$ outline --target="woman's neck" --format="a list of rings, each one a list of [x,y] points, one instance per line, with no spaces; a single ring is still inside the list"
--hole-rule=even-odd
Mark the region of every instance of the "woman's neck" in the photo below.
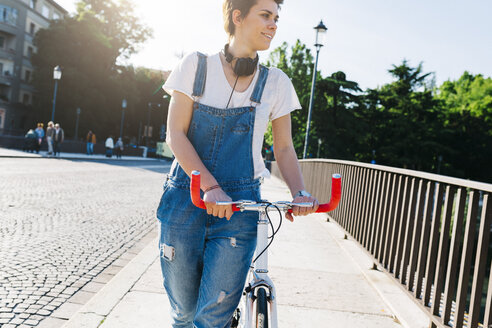
[[[229,51],[234,57],[239,58],[249,57],[254,59],[255,57],[256,59],[257,52],[249,47],[247,45],[233,37],[230,41],[229,44]]]

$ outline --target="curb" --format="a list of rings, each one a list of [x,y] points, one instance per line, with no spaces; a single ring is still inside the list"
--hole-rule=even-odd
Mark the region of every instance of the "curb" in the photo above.
[[[158,257],[158,248],[157,246],[158,238],[155,238],[119,272],[96,294],[77,312],[61,327],[64,328],[97,328],[108,315],[147,270]]]
[[[59,157],[41,156],[15,155],[1,155],[0,153],[0,158],[15,158],[38,159],[54,159],[73,160],[96,161],[153,161],[168,160],[166,159],[153,158],[133,157],[129,157],[117,159],[118,158],[100,158],[77,156],[71,157],[61,156]]]

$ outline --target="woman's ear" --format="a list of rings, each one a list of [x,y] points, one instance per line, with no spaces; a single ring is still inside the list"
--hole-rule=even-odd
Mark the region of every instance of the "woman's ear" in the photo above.
[[[241,10],[237,9],[232,12],[232,20],[234,24],[235,25],[237,26],[241,24],[242,20]]]

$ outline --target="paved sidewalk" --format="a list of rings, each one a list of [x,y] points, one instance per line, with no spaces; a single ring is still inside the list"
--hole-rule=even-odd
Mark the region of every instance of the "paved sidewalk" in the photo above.
[[[383,272],[371,269],[374,262],[354,240],[344,238],[344,232],[333,220],[327,221],[327,215],[317,214],[306,217],[299,218],[293,223],[284,220],[282,227],[269,251],[270,274],[276,285],[278,298],[279,326],[283,328],[330,327],[363,327],[367,328],[428,327],[429,322],[426,316],[410,298]],[[104,287],[83,306],[63,327],[68,328],[152,328],[170,327],[169,303],[162,284],[158,254],[157,240],[153,240]],[[273,177],[265,182],[262,188],[262,197],[271,200],[290,199],[288,191],[281,181]],[[278,222],[278,216],[273,220]]]
[[[64,159],[95,160],[156,160],[156,158],[149,158],[134,156],[124,156],[123,155],[121,159],[117,159],[115,155],[109,158],[101,154],[87,155],[83,153],[67,153],[61,152],[61,155],[56,157],[48,155],[46,151],[40,151],[39,154],[24,151],[13,149],[4,148],[0,147],[0,157],[21,158],[55,158]]]

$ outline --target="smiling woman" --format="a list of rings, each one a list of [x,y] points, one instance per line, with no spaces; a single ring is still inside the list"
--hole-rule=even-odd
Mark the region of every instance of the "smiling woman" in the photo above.
[[[294,198],[293,203],[311,202],[313,207],[293,207],[293,215],[306,215],[316,211],[319,202],[306,191],[292,142],[290,112],[301,107],[290,79],[280,70],[259,65],[258,51],[268,49],[277,31],[278,12],[283,0],[223,0],[224,27],[229,41],[220,52],[208,55],[196,51],[182,59],[172,72],[163,88],[172,96],[169,108],[167,142],[176,157],[165,183],[164,190],[157,212],[160,223],[160,257],[164,283],[172,308],[175,327],[230,327],[233,313],[238,304],[255,248],[258,214],[253,212],[237,212],[233,215],[231,205],[217,205],[217,202],[244,199],[260,201],[260,178],[270,176],[261,156],[261,148],[268,121],[272,122],[275,154],[279,168]],[[193,170],[201,171],[201,186],[207,211],[194,207],[189,194],[190,177]],[[200,30],[199,23],[193,23],[194,32]],[[294,220],[289,213],[287,219]]]

